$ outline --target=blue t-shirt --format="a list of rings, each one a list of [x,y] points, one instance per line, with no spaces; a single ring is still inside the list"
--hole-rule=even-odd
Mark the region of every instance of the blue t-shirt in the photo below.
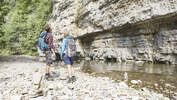
[[[67,39],[70,38],[74,38],[72,36],[68,36],[64,38],[62,42],[62,46],[60,54],[60,58],[61,56],[62,58],[65,51],[67,48]]]

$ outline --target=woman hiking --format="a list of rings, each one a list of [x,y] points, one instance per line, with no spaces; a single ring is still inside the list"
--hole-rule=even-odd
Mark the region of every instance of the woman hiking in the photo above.
[[[74,73],[73,66],[72,66],[74,62],[74,59],[76,48],[75,44],[74,39],[73,37],[68,34],[70,33],[64,33],[64,38],[62,42],[62,46],[60,56],[63,61],[64,59],[65,64],[67,65],[68,71],[68,77],[69,75],[68,83],[75,82],[76,80],[76,76],[75,78]]]

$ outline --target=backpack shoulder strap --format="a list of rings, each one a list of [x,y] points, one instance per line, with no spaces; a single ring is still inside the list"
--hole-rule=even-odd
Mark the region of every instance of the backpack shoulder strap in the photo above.
[[[45,37],[47,34],[46,30],[45,32],[44,30],[42,33],[41,31],[40,38],[45,38]]]

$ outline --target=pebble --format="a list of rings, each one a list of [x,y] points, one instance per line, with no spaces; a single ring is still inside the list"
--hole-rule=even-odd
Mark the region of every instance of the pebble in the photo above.
[[[80,71],[80,69],[75,69],[75,75],[77,79],[77,81],[73,83],[68,84],[67,81],[67,69],[65,68],[53,69],[55,68],[51,67],[51,71],[53,75],[59,75],[54,77],[53,78],[54,81],[48,81],[43,78],[41,80],[41,78],[45,71],[45,68],[43,63],[34,63],[29,65],[25,63],[21,63],[23,66],[20,67],[16,66],[16,70],[10,70],[10,67],[9,69],[10,73],[14,73],[14,71],[19,71],[20,75],[25,73],[24,77],[18,77],[18,75],[14,76],[8,80],[8,84],[6,84],[0,83],[1,87],[0,88],[0,93],[4,93],[0,96],[0,98],[4,97],[8,100],[10,100],[7,98],[13,98],[13,100],[19,100],[24,98],[27,100],[29,96],[29,100],[69,100],[67,99],[76,100],[103,100],[101,99],[108,100],[121,100],[121,99],[125,100],[127,99],[136,100],[140,99],[145,100],[147,99],[152,100],[161,100],[161,98],[167,98],[163,96],[163,95],[152,92],[145,88],[141,89],[142,90],[137,90],[128,86],[126,82],[122,81],[118,83],[107,77],[95,77],[88,74],[86,74]],[[132,80],[131,83],[137,85],[143,83],[139,80]],[[40,88],[32,88],[39,85],[40,79],[41,81],[40,85],[41,84]],[[36,69],[40,69],[37,72]],[[18,91],[22,91],[19,93],[18,95]],[[20,72],[25,72],[23,73]],[[15,78],[15,83],[14,81]]]
[[[140,80],[131,80],[131,83],[135,85],[141,84],[143,82]]]

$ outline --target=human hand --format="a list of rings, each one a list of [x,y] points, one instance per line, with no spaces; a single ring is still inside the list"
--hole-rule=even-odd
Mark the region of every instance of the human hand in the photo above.
[[[52,59],[55,60],[56,60],[56,56],[54,52],[52,55]]]
[[[53,57],[56,57],[56,55],[57,54],[53,53]]]

